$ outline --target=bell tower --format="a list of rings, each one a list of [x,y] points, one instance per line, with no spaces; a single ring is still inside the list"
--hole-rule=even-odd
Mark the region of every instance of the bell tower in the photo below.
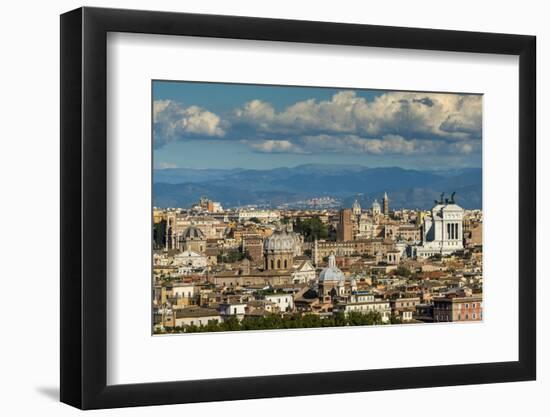
[[[387,194],[385,191],[383,199],[383,212],[384,216],[388,217],[389,215],[389,199]]]

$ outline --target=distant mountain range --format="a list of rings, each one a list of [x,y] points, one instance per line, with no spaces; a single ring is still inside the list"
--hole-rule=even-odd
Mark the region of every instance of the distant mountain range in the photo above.
[[[275,207],[282,204],[292,204],[299,201],[326,196],[332,197],[341,201],[343,207],[349,207],[357,197],[364,207],[370,206],[375,198],[380,201],[384,192],[388,193],[391,208],[415,208],[426,209],[432,207],[434,199],[438,199],[441,192],[449,194],[455,190],[457,203],[466,208],[482,208],[482,168],[472,168],[448,170],[444,171],[412,170],[394,167],[382,168],[372,168],[356,165],[347,166],[341,165],[310,164],[289,168],[278,168],[267,170],[233,169],[198,169],[178,168],[154,170],[154,205],[160,207],[188,207],[197,201],[203,195],[215,201],[220,201],[225,208],[251,204]]]

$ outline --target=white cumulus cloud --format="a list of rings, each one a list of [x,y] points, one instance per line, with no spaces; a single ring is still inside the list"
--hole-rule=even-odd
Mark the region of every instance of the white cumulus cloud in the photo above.
[[[292,104],[278,113],[270,103],[259,100],[252,100],[233,112],[232,122],[239,126],[243,126],[261,133],[289,135],[340,134],[352,134],[363,136],[399,135],[403,137],[428,138],[440,138],[450,140],[464,140],[479,139],[481,135],[481,95],[469,95],[404,92],[387,92],[369,101],[363,97],[358,97],[355,91],[344,91],[334,94],[330,100],[321,100],[309,99]]]
[[[210,137],[219,138],[224,137],[226,133],[221,118],[217,115],[207,110],[197,106],[184,107],[179,103],[169,100],[158,100],[153,102],[153,116],[155,143],[156,148],[174,140],[181,139],[187,137]]]
[[[221,138],[240,141],[256,152],[269,153],[294,153],[307,154],[329,152],[363,153],[377,155],[435,154],[439,153],[467,155],[481,151],[482,97],[478,95],[408,92],[387,92],[368,99],[351,90],[343,90],[326,100],[309,99],[296,102],[279,111],[267,100],[253,99],[227,113],[225,119],[210,111],[195,105],[186,107],[172,100],[156,100],[153,105],[155,147],[159,147],[171,141],[182,139]]]
[[[242,142],[247,144],[254,150],[261,153],[299,153],[301,154],[306,153],[302,148],[289,140],[273,140],[251,141],[243,140]]]

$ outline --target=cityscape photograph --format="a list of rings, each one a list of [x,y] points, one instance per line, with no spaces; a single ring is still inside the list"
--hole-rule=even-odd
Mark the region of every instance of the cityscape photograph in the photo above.
[[[153,80],[152,91],[153,196],[152,203],[152,333],[156,335],[211,332],[381,325],[402,325],[483,321],[482,95],[474,94]]]

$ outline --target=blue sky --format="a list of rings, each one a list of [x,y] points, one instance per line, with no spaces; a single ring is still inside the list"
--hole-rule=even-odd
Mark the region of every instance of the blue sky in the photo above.
[[[211,83],[153,81],[154,163],[156,168],[184,167],[189,168],[241,168],[266,169],[310,163],[353,164],[368,166],[399,166],[404,168],[441,169],[481,166],[481,95],[445,94],[352,89],[275,86]]]

